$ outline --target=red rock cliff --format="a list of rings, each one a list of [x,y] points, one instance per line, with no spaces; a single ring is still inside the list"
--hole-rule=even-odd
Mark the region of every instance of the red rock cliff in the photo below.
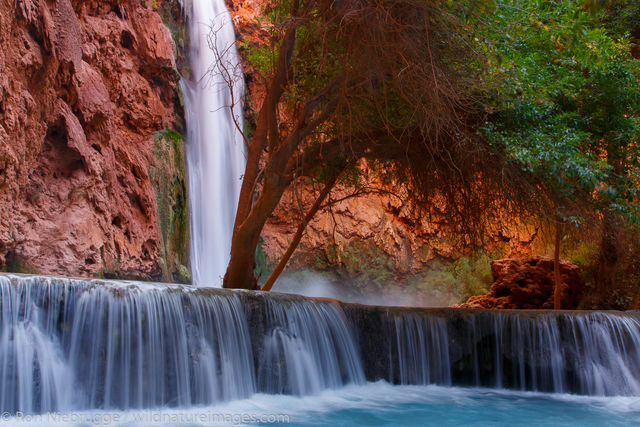
[[[180,154],[156,132],[173,127],[177,119],[175,96],[178,78],[175,68],[174,49],[170,32],[148,2],[140,0],[115,1],[49,0],[0,0],[0,212],[0,268],[56,274],[88,276],[109,272],[113,275],[156,279],[169,274],[166,259],[166,247],[159,222],[162,210],[155,193],[162,176],[157,172],[179,163]],[[171,161],[161,160],[168,155]]]

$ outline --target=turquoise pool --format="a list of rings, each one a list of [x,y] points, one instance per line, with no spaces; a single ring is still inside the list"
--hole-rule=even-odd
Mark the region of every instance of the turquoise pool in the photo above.
[[[314,426],[512,426],[516,425],[543,426],[640,426],[640,397],[595,397],[484,389],[431,386],[393,386],[383,381],[360,386],[350,386],[336,390],[327,390],[319,394],[302,397],[258,394],[249,399],[233,401],[221,405],[183,409],[178,408],[143,411],[109,412],[85,412],[65,413],[46,415],[31,418],[27,416],[4,418],[2,425],[93,425],[150,426],[260,425]]]

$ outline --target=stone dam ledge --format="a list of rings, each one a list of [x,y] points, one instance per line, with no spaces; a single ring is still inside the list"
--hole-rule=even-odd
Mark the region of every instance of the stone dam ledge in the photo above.
[[[246,318],[255,366],[260,366],[269,350],[265,348],[270,338],[283,334],[293,340],[300,339],[295,331],[273,321],[276,311],[317,313],[308,319],[312,324],[331,310],[344,320],[331,325],[327,342],[336,342],[339,330],[351,336],[358,350],[365,378],[369,381],[385,380],[397,384],[434,384],[491,387],[586,394],[616,394],[637,395],[635,378],[640,377],[639,354],[627,354],[640,340],[640,312],[594,311],[504,310],[368,306],[329,299],[268,292],[191,287],[186,285],[7,274],[0,274],[15,284],[42,286],[47,283],[68,286],[82,291],[105,287],[112,290],[115,298],[143,298],[147,292],[164,294],[181,293],[185,295],[181,303],[186,314],[192,309],[193,298],[231,298],[239,300]],[[279,362],[269,369],[281,370]]]

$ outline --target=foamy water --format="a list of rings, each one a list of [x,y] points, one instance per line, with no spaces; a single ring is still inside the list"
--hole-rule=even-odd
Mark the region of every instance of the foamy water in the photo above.
[[[496,312],[443,310],[356,309],[328,300],[312,300],[290,295],[139,283],[0,274],[0,420],[6,425],[227,425],[284,423],[294,425],[514,425],[640,425],[640,323],[637,313]],[[399,385],[365,382],[382,377]]]
[[[304,397],[279,395],[257,394],[248,399],[232,401],[221,405],[181,409],[177,408],[140,411],[110,412],[101,411],[62,413],[31,417],[3,417],[3,425],[33,425],[74,426],[81,425],[148,426],[173,425],[178,426],[237,425],[344,426],[367,425],[374,426],[412,426],[421,425],[460,426],[464,425],[483,426],[533,425],[558,426],[578,425],[583,426],[632,426],[640,424],[640,397],[621,397],[605,398],[560,394],[502,391],[486,389],[431,386],[395,386],[382,382],[355,385]]]

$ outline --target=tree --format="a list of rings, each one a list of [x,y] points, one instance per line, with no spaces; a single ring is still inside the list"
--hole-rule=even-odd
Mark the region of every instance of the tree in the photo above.
[[[494,78],[493,112],[484,129],[488,138],[504,149],[515,162],[538,179],[551,203],[557,231],[555,253],[558,264],[561,225],[588,220],[602,220],[601,269],[598,281],[600,294],[604,294],[611,285],[613,266],[617,258],[616,230],[620,221],[636,222],[638,210],[637,197],[639,167],[637,142],[640,135],[640,116],[639,62],[633,58],[629,33],[621,33],[604,27],[608,11],[596,2],[541,2],[530,0],[495,3],[494,13],[489,15],[489,21],[480,24],[492,68],[489,76]]]
[[[256,113],[253,132],[245,134],[248,154],[234,229],[230,261],[224,280],[224,287],[255,288],[254,255],[262,228],[288,186],[302,177],[311,176],[327,184],[315,205],[320,205],[343,171],[357,169],[359,158],[370,159],[382,172],[392,174],[412,188],[412,196],[419,202],[431,201],[435,193],[452,208],[451,218],[479,217],[483,207],[480,200],[496,200],[495,194],[503,192],[507,169],[488,147],[478,144],[471,131],[480,109],[473,93],[478,75],[483,66],[472,53],[475,42],[459,27],[463,24],[455,4],[414,0],[379,0],[332,2],[320,0],[275,0],[267,6],[263,24],[269,30],[269,37],[244,51],[260,78],[264,94]],[[456,227],[472,231],[475,221],[459,220]],[[299,236],[313,210],[303,217]]]

